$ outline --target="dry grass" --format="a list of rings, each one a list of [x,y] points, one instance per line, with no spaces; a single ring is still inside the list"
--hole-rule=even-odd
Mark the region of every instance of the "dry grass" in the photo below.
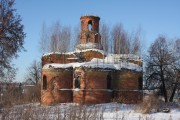
[[[114,102],[116,103],[111,103],[107,106],[104,106],[100,104],[92,105],[82,105],[71,103],[65,104],[61,104],[54,106],[41,106],[38,101],[38,94],[39,90],[37,89],[31,89],[23,95],[19,95],[17,92],[16,96],[9,92],[3,100],[4,100],[3,104],[1,104],[0,109],[0,119],[5,120],[103,120],[109,118],[115,120],[128,120],[129,118],[129,114],[131,114],[131,110],[133,110],[134,105],[124,105]],[[136,111],[138,111],[142,113],[149,113],[154,109],[158,110],[159,109],[161,105],[156,96],[150,96],[146,98],[145,98],[144,102],[136,106]],[[138,120],[153,120],[155,119],[150,116],[139,115]],[[33,92],[37,92],[37,96],[34,96]]]
[[[128,116],[133,113],[132,112],[133,105],[124,105],[116,103],[109,104],[108,106],[99,104],[100,105],[77,105],[72,103],[64,104],[59,104],[55,106],[42,106],[38,103],[29,103],[31,104],[17,105],[16,106],[9,108],[5,108],[1,109],[0,114],[0,119],[5,120],[110,120],[129,120],[133,118]],[[155,118],[150,115],[136,114],[135,115],[135,120],[155,120]]]
[[[163,99],[162,98],[162,97],[152,94],[153,95],[149,95],[145,97],[144,98],[142,103],[136,105],[135,110],[137,112],[145,114],[160,112],[170,112],[171,109],[177,108],[179,107],[178,103],[173,103],[171,102],[165,103]]]
[[[97,108],[90,109],[83,105],[73,106],[75,105],[67,106],[68,107],[64,106],[59,107],[51,106],[42,107],[40,106],[35,106],[31,104],[27,105],[26,105],[10,108],[6,108],[1,110],[1,119],[6,120],[96,120],[94,119],[102,120],[103,118],[103,112],[101,111]]]
[[[144,96],[143,102],[139,104],[138,103],[135,109],[136,112],[141,112],[139,113],[147,114],[153,112],[157,112],[160,106],[160,102],[157,96],[153,94],[145,97]]]

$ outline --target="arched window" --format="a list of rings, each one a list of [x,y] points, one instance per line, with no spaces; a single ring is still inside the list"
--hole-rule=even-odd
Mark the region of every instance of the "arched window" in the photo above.
[[[92,29],[92,23],[91,19],[88,23],[88,30],[91,31]]]
[[[80,77],[78,75],[75,79],[75,88],[80,88]]]
[[[107,89],[113,89],[111,87],[111,83],[112,79],[110,73],[107,75]]]
[[[142,77],[139,77],[138,81],[139,87],[138,85],[139,90],[142,90],[143,88],[143,84]]]
[[[43,90],[47,90],[47,77],[45,76],[43,76]]]

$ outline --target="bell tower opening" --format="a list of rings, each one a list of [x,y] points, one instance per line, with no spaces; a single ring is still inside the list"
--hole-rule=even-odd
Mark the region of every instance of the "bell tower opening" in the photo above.
[[[88,23],[88,30],[91,31],[92,31],[92,21],[91,19]]]

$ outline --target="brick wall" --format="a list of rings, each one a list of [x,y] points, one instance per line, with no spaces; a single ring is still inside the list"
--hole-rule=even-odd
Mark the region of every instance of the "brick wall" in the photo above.
[[[41,104],[48,105],[54,104],[55,103],[68,102],[72,102],[72,84],[73,74],[73,70],[72,68],[69,68],[65,69],[43,69],[42,72],[41,89]],[[46,77],[47,83],[47,87],[45,90],[44,87],[45,84],[43,82],[44,77]],[[62,89],[64,90],[61,90]]]
[[[73,102],[78,103],[103,103],[110,102],[112,98],[112,93],[111,91],[107,89],[107,76],[110,71],[102,69],[97,68],[93,69],[89,68],[77,68],[75,71],[75,75],[76,73],[79,77],[80,75],[80,89],[76,91],[73,91]],[[73,84],[73,88],[75,88],[75,84]]]
[[[112,98],[112,93],[111,91],[103,90],[81,90],[77,91],[73,91],[73,102],[76,103],[89,104],[93,104],[106,103],[111,102]]]
[[[69,54],[56,54],[56,53],[48,55],[42,57],[42,66],[46,65],[44,64],[54,63],[65,64],[70,63],[82,61],[80,62],[88,62],[92,60],[94,58],[98,58],[103,59],[104,57],[105,56],[101,53],[97,51],[88,50],[90,51],[79,52],[81,53]]]
[[[142,73],[140,72],[138,72],[130,70],[124,70],[126,69],[119,71],[115,71],[117,72],[113,73],[112,78],[113,76],[113,81],[114,95],[113,95],[115,100],[117,100],[119,102],[128,104],[131,103],[131,104],[133,103],[137,103],[142,101],[142,91],[139,91],[140,86],[142,89],[142,83],[139,83],[143,81],[139,80],[142,78]]]
[[[68,63],[77,62],[78,61],[76,56],[73,54],[65,54],[61,53],[63,54],[58,54],[54,53],[54,54],[47,55],[42,57],[42,66],[49,63],[57,63],[64,64]]]

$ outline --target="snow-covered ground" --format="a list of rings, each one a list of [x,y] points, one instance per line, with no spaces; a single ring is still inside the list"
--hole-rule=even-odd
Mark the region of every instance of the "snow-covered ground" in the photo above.
[[[72,120],[70,119],[77,120],[82,120],[80,119],[87,120],[180,120],[180,108],[174,108],[168,113],[164,113],[160,112],[156,113],[146,114],[139,113],[135,111],[135,105],[130,105],[115,103],[98,104],[94,105],[83,105],[85,106],[75,104],[73,103],[68,103],[60,104],[52,106],[42,106],[38,103],[33,104],[17,105],[11,108],[2,109],[0,115],[0,119],[11,120],[21,120],[28,119],[35,120],[62,120],[60,119],[67,120]]]

